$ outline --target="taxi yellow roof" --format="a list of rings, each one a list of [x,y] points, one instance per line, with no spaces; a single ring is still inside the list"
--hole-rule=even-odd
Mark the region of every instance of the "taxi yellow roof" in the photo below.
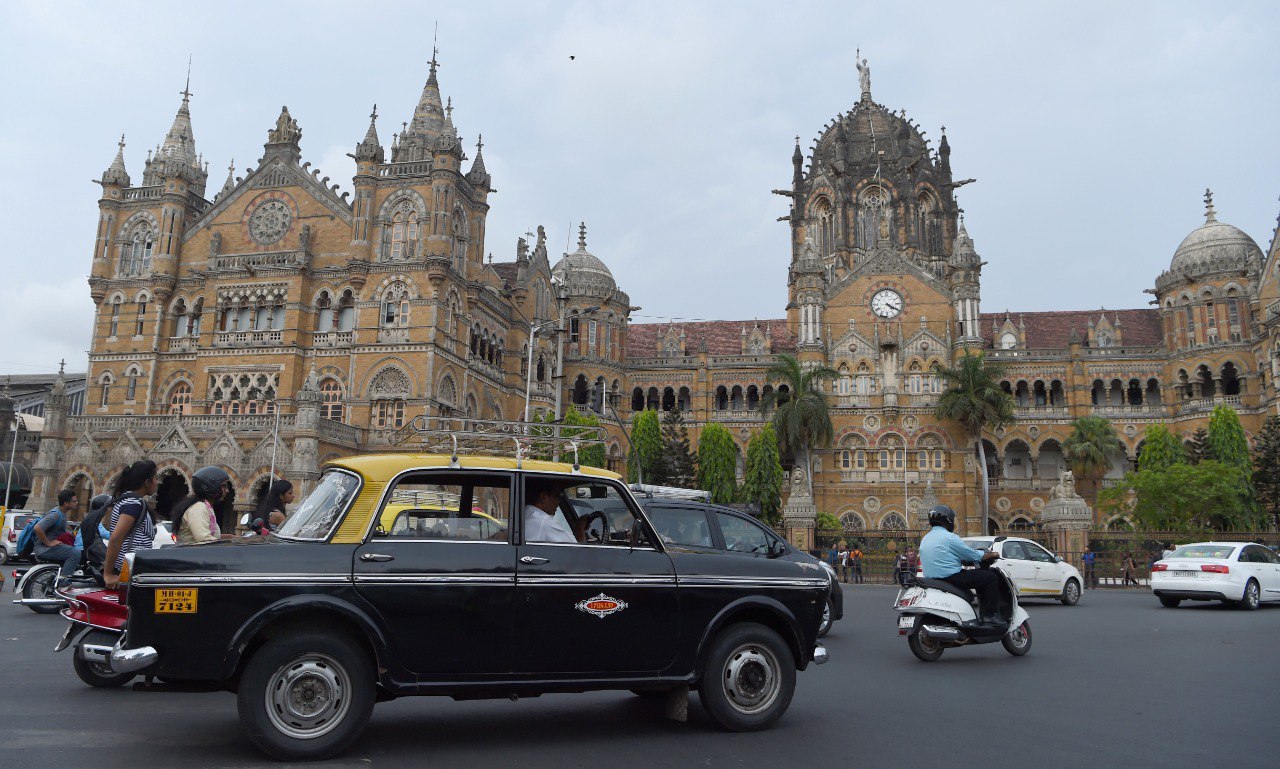
[[[448,468],[452,460],[451,456],[440,454],[370,454],[343,458],[330,461],[327,466],[342,467],[356,472],[370,480],[386,481],[404,471],[421,468]],[[528,459],[521,461],[517,469],[517,460],[511,457],[476,455],[459,455],[458,464],[463,469],[521,470],[528,472],[575,473],[572,464]],[[607,470],[583,465],[576,473],[582,475],[620,480],[621,475]]]

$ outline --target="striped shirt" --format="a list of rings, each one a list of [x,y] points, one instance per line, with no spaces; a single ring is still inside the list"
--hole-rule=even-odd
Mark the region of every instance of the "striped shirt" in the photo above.
[[[143,499],[129,492],[113,505],[110,518],[110,527],[113,533],[121,514],[135,518],[133,526],[126,536],[114,564],[114,570],[118,575],[122,568],[127,554],[152,547],[155,534],[153,522]]]

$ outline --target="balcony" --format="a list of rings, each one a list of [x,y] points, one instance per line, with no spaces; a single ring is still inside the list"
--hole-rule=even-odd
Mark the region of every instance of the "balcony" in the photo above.
[[[939,470],[920,471],[916,470],[874,470],[840,469],[841,482],[856,483],[895,483],[922,484],[929,480],[935,483],[942,483],[944,472]]]
[[[1216,396],[1208,398],[1198,398],[1185,400],[1179,407],[1179,413],[1183,414],[1210,411],[1218,405],[1226,405],[1238,408],[1242,405],[1242,398],[1238,395],[1230,395],[1228,396]]]
[[[278,346],[282,345],[283,332],[279,330],[263,330],[261,331],[225,331],[215,333],[214,346],[222,348],[235,347],[251,347]]]
[[[988,487],[994,489],[1017,490],[1048,490],[1057,484],[1057,478],[1018,478],[994,477],[988,479]]]
[[[355,331],[332,331],[313,334],[313,346],[329,348],[348,347],[354,343]]]
[[[764,419],[757,410],[742,408],[740,409],[717,409],[712,412],[712,420],[722,422],[759,422]]]
[[[183,337],[175,337],[170,339],[169,344],[169,352],[193,352],[199,349],[199,337],[189,336]]]
[[[1145,403],[1143,404],[1099,404],[1092,407],[1095,414],[1101,416],[1128,417],[1136,417],[1159,416],[1165,414],[1165,408],[1162,404]]]
[[[291,267],[304,266],[306,262],[306,252],[301,250],[234,255],[222,255],[212,258],[212,268],[216,270],[223,269],[242,269],[268,267]]]
[[[346,447],[353,448],[357,446],[360,439],[361,429],[338,421],[320,418],[317,425],[317,434],[323,440]]]
[[[842,408],[869,408],[872,404],[872,396],[865,394],[845,394],[837,396],[837,407]]]
[[[1023,405],[1015,405],[1015,412],[1019,416],[1046,418],[1065,418],[1069,416],[1069,410],[1067,406],[1057,405],[1058,406],[1046,405],[1035,406]]]
[[[73,433],[89,431],[95,434],[130,431],[139,436],[161,436],[179,421],[186,433],[220,433],[228,429],[238,434],[254,432],[270,433],[276,423],[276,414],[236,415],[165,415],[109,415],[72,417],[68,421]],[[293,430],[296,419],[295,414],[280,414],[279,425],[281,433]]]

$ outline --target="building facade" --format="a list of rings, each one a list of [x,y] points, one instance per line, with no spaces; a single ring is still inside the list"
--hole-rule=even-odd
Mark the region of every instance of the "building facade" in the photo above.
[[[624,423],[638,409],[683,410],[694,439],[709,420],[726,424],[742,447],[763,422],[755,407],[771,386],[764,370],[783,351],[839,371],[831,391],[836,443],[814,454],[815,509],[836,514],[849,529],[907,528],[934,498],[959,510],[966,531],[983,528],[975,448],[958,427],[932,417],[940,388],[932,369],[976,348],[1007,364],[1018,421],[986,438],[994,526],[1034,526],[1063,465],[1061,443],[1075,417],[1096,413],[1113,419],[1127,447],[1109,475],[1117,478],[1134,464],[1145,427],[1160,420],[1187,434],[1205,423],[1213,404],[1233,404],[1251,432],[1274,407],[1280,316],[1275,240],[1267,256],[1247,234],[1218,220],[1208,197],[1205,223],[1189,234],[1152,290],[1156,306],[1144,309],[992,314],[981,312],[982,261],[956,204],[948,138],[932,146],[913,122],[875,102],[864,62],[860,100],[821,130],[809,159],[795,147],[789,198],[790,262],[786,316],[767,320],[632,325],[631,302],[580,230],[577,249],[552,263],[544,230],[517,239],[513,261],[486,260],[486,218],[493,189],[478,140],[469,159],[439,87],[434,59],[412,117],[384,148],[373,113],[366,135],[354,145],[354,193],[341,193],[301,155],[301,126],[282,108],[257,163],[210,195],[207,167],[196,150],[188,92],[163,142],[148,157],[140,185],[131,183],[121,148],[104,174],[89,286],[97,308],[83,416],[70,416],[50,397],[32,494],[43,503],[64,486],[103,489],[126,462],[150,456],[163,466],[160,508],[184,494],[191,471],[207,463],[224,466],[235,481],[239,507],[250,505],[273,468],[308,489],[326,459],[353,452],[404,450],[407,423],[418,414],[501,420],[562,416],[569,405]],[[625,435],[613,426],[606,450],[612,464],[625,456]]]

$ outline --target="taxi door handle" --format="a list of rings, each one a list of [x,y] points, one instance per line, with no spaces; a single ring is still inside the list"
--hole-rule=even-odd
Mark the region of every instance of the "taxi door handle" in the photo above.
[[[394,560],[394,556],[390,555],[373,553],[365,553],[360,555],[360,560],[368,562],[385,562]]]
[[[545,564],[549,562],[549,558],[534,556],[525,555],[519,559],[522,564]]]

